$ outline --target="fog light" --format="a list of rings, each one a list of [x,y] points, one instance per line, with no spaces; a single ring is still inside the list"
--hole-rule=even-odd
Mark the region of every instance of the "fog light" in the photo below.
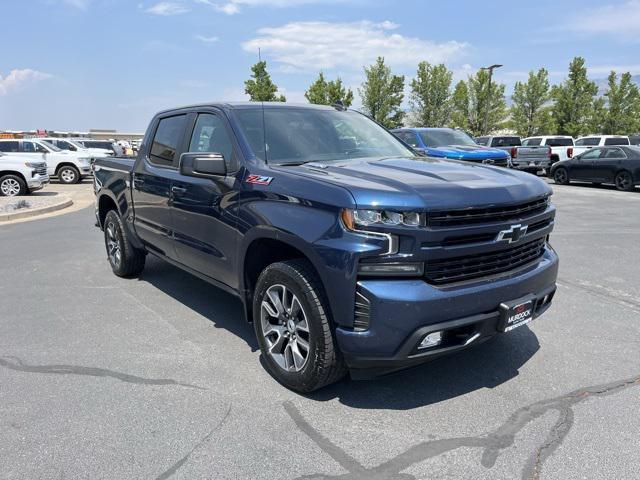
[[[417,349],[421,349],[430,348],[442,344],[442,337],[443,331],[436,331],[438,332],[433,332],[425,336],[419,345]]]

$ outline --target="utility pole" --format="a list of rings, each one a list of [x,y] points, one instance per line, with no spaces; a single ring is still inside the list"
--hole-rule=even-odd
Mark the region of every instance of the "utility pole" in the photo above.
[[[482,67],[481,70],[489,70],[489,79],[488,84],[487,95],[485,103],[485,115],[483,129],[484,134],[488,134],[488,122],[490,106],[490,102],[491,86],[493,70],[504,66],[500,64],[495,64],[488,67]]]

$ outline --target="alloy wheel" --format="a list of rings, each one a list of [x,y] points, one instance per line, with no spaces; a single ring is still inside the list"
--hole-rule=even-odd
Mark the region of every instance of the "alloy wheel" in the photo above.
[[[110,262],[116,267],[120,265],[121,257],[121,252],[120,243],[117,236],[116,231],[116,226],[112,223],[107,224],[107,251]]]
[[[61,172],[60,176],[63,182],[68,183],[72,183],[76,180],[76,175],[74,171],[70,169],[65,169]]]
[[[565,183],[567,180],[567,175],[565,170],[564,169],[560,169],[555,172],[555,180],[559,183]]]
[[[0,185],[0,190],[4,196],[17,196],[20,192],[20,185],[16,179],[10,178],[6,178]]]
[[[280,368],[288,372],[298,372],[303,369],[308,360],[310,348],[310,333],[306,314],[297,296],[289,289],[283,285],[278,284],[268,287],[261,304],[261,323],[262,331],[267,347],[267,352]]]
[[[630,188],[632,181],[631,176],[626,172],[621,172],[616,178],[616,185],[618,189],[623,190],[627,190]]]

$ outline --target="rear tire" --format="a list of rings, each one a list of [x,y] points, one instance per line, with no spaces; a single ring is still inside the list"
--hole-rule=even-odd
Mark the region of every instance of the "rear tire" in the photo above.
[[[57,175],[60,182],[64,184],[75,184],[79,182],[81,178],[80,173],[78,169],[72,166],[63,166],[58,170]]]
[[[553,176],[554,180],[555,183],[561,185],[568,185],[570,182],[568,171],[563,167],[560,168],[556,169]]]
[[[300,392],[311,392],[341,379],[346,373],[346,366],[336,343],[333,327],[329,318],[326,296],[320,280],[307,260],[292,260],[271,264],[263,271],[257,282],[253,303],[254,328],[266,368],[275,379],[288,388]]]
[[[615,180],[615,185],[618,190],[623,191],[630,191],[634,189],[633,177],[629,172],[625,171],[621,171],[616,175]]]
[[[105,245],[107,250],[108,260],[114,273],[118,276],[123,277],[130,277],[137,276],[143,271],[145,264],[146,256],[144,252],[134,248],[127,236],[126,230],[119,215],[113,209],[107,213],[104,223],[104,231]]]
[[[20,177],[16,175],[8,174],[0,177],[0,196],[22,196],[27,194],[28,192],[27,186],[24,180]]]

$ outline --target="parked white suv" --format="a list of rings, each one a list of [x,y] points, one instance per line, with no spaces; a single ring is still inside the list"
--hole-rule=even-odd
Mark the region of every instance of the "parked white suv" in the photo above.
[[[76,141],[64,138],[49,137],[39,138],[48,143],[53,145],[62,150],[65,150],[82,154],[83,156],[87,156],[93,159],[97,158],[101,158],[112,155],[112,152],[101,148],[92,148],[86,147]]]
[[[551,147],[551,164],[555,163],[559,161],[566,160],[573,157],[574,153],[574,139],[570,136],[565,136],[558,135],[554,136],[539,136],[526,138],[522,142],[522,146],[547,146]]]
[[[612,135],[592,135],[579,138],[575,141],[574,152],[574,156],[576,156],[591,148],[601,146],[607,146],[630,145],[630,141],[628,136]]]
[[[24,195],[40,189],[50,181],[47,172],[47,164],[43,161],[25,161],[24,158],[17,155],[7,154],[0,152],[0,196],[11,196]]]
[[[14,155],[29,161],[44,161],[47,165],[47,173],[51,176],[56,176],[61,183],[70,184],[78,183],[82,178],[91,174],[91,159],[88,155],[76,152],[64,151],[46,142],[39,139],[34,138],[32,139],[0,139],[0,152]]]

